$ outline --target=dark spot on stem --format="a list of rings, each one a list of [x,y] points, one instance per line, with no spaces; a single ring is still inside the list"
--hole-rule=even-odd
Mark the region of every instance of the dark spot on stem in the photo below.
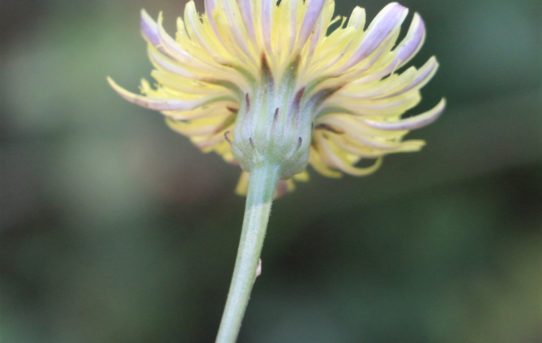
[[[245,100],[247,108],[247,111],[250,111],[251,104],[250,97],[248,93],[246,93],[245,96]]]
[[[299,150],[301,148],[303,141],[302,137],[298,137],[298,142],[297,149],[295,150]]]
[[[278,121],[280,109],[278,106],[275,110],[273,118],[273,122],[274,124]]]

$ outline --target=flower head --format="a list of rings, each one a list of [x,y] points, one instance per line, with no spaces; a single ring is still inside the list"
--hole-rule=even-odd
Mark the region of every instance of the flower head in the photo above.
[[[389,3],[367,26],[364,8],[356,7],[349,17],[334,17],[334,0],[205,0],[205,14],[198,14],[193,0],[186,4],[184,17],[178,19],[175,39],[163,30],[161,14],[156,22],[143,10],[141,20],[141,31],[148,44],[149,57],[154,67],[152,74],[155,84],[142,80],[141,95],[128,92],[109,79],[113,88],[128,101],[163,113],[169,126],[184,135],[205,152],[216,152],[229,162],[239,164],[244,172],[237,190],[242,194],[246,187],[246,174],[261,163],[270,162],[280,166],[283,182],[280,186],[283,191],[293,186],[293,179],[305,180],[307,163],[324,176],[340,177],[343,173],[360,176],[370,174],[378,168],[383,156],[392,153],[419,151],[425,142],[418,140],[402,140],[409,131],[430,124],[442,113],[445,105],[444,99],[433,108],[419,115],[403,118],[404,113],[417,105],[421,99],[420,90],[434,75],[439,65],[433,56],[420,68],[403,68],[419,50],[425,39],[425,26],[420,16],[415,13],[405,37],[398,43],[401,26],[409,10],[397,3]],[[372,165],[360,167],[362,159],[372,161]]]

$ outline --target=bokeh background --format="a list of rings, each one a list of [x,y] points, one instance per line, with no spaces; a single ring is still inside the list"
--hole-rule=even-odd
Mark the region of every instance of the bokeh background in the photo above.
[[[313,180],[275,204],[263,257],[263,274],[256,285],[239,342],[277,343],[318,342],[417,343],[541,343],[542,335],[542,3],[538,0],[403,0],[403,4],[423,14],[429,29],[427,43],[414,63],[419,64],[435,53],[442,64],[439,73],[425,91],[424,110],[446,95],[449,104],[445,115],[435,124],[412,135],[430,141],[423,153],[391,156],[376,176],[330,180],[314,175]],[[163,8],[169,28],[184,6],[180,0],[0,0],[0,145],[0,343],[213,342],[233,268],[243,209],[243,199],[233,194],[239,171],[213,155],[203,156],[187,140],[166,129],[159,115],[122,102],[104,82],[107,74],[132,89],[151,71],[138,30],[139,9],[145,7],[154,15]],[[361,2],[371,19],[386,2],[369,0]],[[355,2],[338,0],[338,14],[347,15]]]

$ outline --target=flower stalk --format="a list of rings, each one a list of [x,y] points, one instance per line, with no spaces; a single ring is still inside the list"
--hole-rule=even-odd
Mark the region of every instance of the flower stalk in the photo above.
[[[163,29],[161,13],[155,21],[143,10],[141,17],[141,32],[148,45],[149,57],[153,65],[152,82],[142,80],[139,94],[128,91],[109,78],[109,83],[124,99],[142,107],[161,112],[172,129],[187,137],[204,152],[214,152],[243,171],[236,192],[248,195],[240,243],[232,280],[216,343],[232,343],[236,341],[258,270],[258,265],[273,198],[294,189],[294,181],[307,181],[309,176],[306,170],[308,165],[324,176],[337,178],[343,175],[365,176],[377,171],[384,157],[391,154],[420,151],[425,141],[404,139],[409,132],[432,124],[446,108],[444,99],[431,109],[413,116],[405,114],[420,103],[422,89],[436,73],[439,64],[433,56],[421,67],[406,67],[424,43],[426,34],[424,21],[418,13],[414,13],[406,34],[401,36],[401,28],[410,10],[396,2],[386,5],[370,23],[363,8],[355,7],[349,17],[335,16],[335,0],[205,0],[205,13],[197,12],[195,1],[186,2],[184,16],[177,19],[177,32],[173,37]]]
[[[226,303],[217,337],[215,343],[232,343],[236,342],[253,286],[258,275],[257,270],[268,223],[274,194],[279,178],[281,168],[277,165],[265,163],[251,170],[242,231],[235,266]]]

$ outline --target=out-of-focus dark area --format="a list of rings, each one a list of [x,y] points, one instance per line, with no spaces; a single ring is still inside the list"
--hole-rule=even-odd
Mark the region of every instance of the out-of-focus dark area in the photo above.
[[[415,61],[418,66],[434,53],[442,64],[435,79],[424,89],[423,111],[444,95],[449,103],[446,113],[436,124],[410,135],[429,141],[423,153],[390,156],[377,174],[369,177],[332,180],[317,176],[275,204],[263,256],[263,275],[258,279],[239,342],[277,343],[318,342],[417,343],[541,343],[542,335],[542,3],[538,0],[409,0],[402,3],[423,16],[428,27],[427,43]],[[108,74],[132,90],[150,71],[145,45],[138,32],[139,9],[145,7],[153,16],[163,8],[169,29],[183,9],[182,0],[69,1],[65,0],[0,0],[0,88],[0,343],[213,342],[233,267],[245,200],[233,194],[239,171],[214,155],[205,155],[165,126],[159,115],[123,102],[104,82]],[[371,19],[386,2],[338,1],[338,14],[348,15],[355,4],[365,6]]]

